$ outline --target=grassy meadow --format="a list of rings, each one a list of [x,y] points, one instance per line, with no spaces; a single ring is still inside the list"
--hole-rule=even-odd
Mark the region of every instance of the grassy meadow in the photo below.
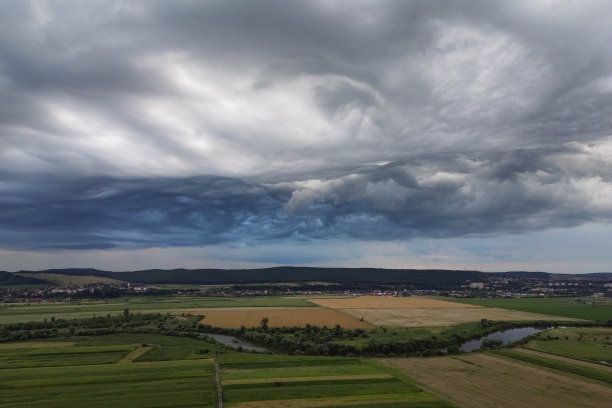
[[[612,300],[608,299],[582,298],[483,298],[447,299],[464,304],[515,310],[525,312],[544,314],[556,316],[605,322],[612,320]]]
[[[607,364],[612,366],[612,328],[585,327],[580,328],[558,328],[540,334],[536,338],[525,345],[528,349],[590,362]]]

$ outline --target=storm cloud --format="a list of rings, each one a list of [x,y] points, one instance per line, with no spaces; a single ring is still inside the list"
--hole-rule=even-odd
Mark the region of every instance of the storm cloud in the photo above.
[[[608,225],[612,218],[612,6],[606,1],[567,2],[413,1],[261,1],[4,1],[0,3],[0,248],[15,250],[96,249],[192,246],[240,243],[256,246],[269,242],[320,242],[328,239],[374,241],[476,236],[495,237],[595,224]]]

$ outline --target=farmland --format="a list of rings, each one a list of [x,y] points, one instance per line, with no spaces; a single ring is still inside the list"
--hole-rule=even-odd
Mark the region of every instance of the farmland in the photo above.
[[[453,301],[465,304],[508,309],[526,312],[552,315],[571,318],[591,320],[605,322],[612,319],[612,300],[608,299],[560,298],[489,298],[483,299],[470,298],[466,299],[453,299]]]
[[[405,297],[401,298],[370,296],[330,299],[311,299],[313,303],[342,311],[377,326],[412,327],[435,326],[448,326],[479,321],[483,319],[493,320],[518,321],[557,320],[556,316],[540,314],[445,301],[428,298]]]
[[[532,365],[519,360],[511,360],[500,356],[481,353],[472,353],[464,356],[450,357],[395,359],[385,359],[384,362],[390,366],[401,370],[413,378],[426,389],[443,396],[459,407],[488,408],[493,406],[502,408],[543,407],[574,408],[572,407],[599,408],[608,407],[612,394],[612,389],[608,384],[556,370],[552,371],[544,367]]]
[[[0,318],[14,323],[0,327],[0,335],[13,341],[0,345],[0,385],[3,391],[0,407],[108,406],[113,404],[133,407],[216,406],[213,357],[217,352],[226,406],[243,408],[270,407],[448,407],[511,406],[572,406],[601,407],[610,397],[610,369],[601,362],[609,361],[610,329],[602,327],[579,327],[549,330],[536,336],[519,349],[430,358],[410,357],[440,354],[441,348],[455,349],[463,341],[532,320],[566,320],[555,316],[420,297],[397,298],[377,296],[345,297],[262,297],[222,298],[146,296],[97,301],[2,305]],[[241,352],[208,340],[207,333],[226,333],[288,355]],[[145,389],[147,396],[134,397]],[[520,323],[507,322],[516,317]],[[63,316],[80,319],[64,320]],[[39,323],[18,323],[33,320]]]
[[[525,347],[533,350],[576,359],[598,363],[605,362],[612,365],[612,329],[606,328],[557,328],[541,334],[527,344]]]
[[[361,328],[368,329],[374,327],[367,323],[362,321],[357,318],[335,310],[319,308],[302,308],[298,309],[290,308],[285,308],[281,309],[277,308],[271,310],[262,308],[252,309],[216,309],[202,310],[197,313],[205,316],[201,323],[218,327],[233,328],[242,326],[249,327],[258,327],[263,319],[268,319],[268,327],[290,327],[294,326],[303,327],[308,324],[312,325],[333,327],[338,324],[344,328],[350,329]]]
[[[138,344],[124,342],[143,340],[145,336],[104,336],[98,338],[84,339],[72,344],[53,342],[47,344],[43,342],[7,344],[0,347],[0,382],[2,389],[0,407],[23,408],[76,406],[99,407],[115,406],[148,407],[214,406],[215,398],[212,359],[208,356],[193,355],[187,360],[137,362],[124,358],[140,348]],[[147,351],[166,347],[160,344],[147,347]],[[186,342],[181,346],[188,350],[194,346]]]
[[[15,304],[8,304],[0,305],[0,324],[36,321],[42,321],[46,319],[57,318],[71,319],[89,317],[96,315],[119,315],[125,308],[142,313],[160,313],[173,312],[188,313],[193,310],[206,308],[241,307],[314,307],[314,305],[298,297],[254,297],[232,298],[178,297],[152,297],[128,297],[97,301],[59,302]]]
[[[220,352],[221,375],[226,407],[327,407],[335,406],[384,407],[391,408],[400,406],[430,408],[451,406],[431,394],[423,391],[404,376],[371,360],[352,358],[329,358],[238,353],[216,344],[201,340],[144,334],[122,334],[91,337],[75,337],[71,341],[45,341],[10,343],[0,346],[0,384],[3,390],[0,407],[23,408],[79,406],[97,407],[118,406],[141,407],[212,407],[216,405],[212,351]]]
[[[317,407],[356,406],[365,408],[376,407],[392,408],[397,407],[450,407],[450,405],[423,391],[413,383],[403,376],[370,360],[300,357],[252,356],[245,355],[241,356],[229,355],[221,357],[221,374],[225,398],[229,408],[284,407]]]

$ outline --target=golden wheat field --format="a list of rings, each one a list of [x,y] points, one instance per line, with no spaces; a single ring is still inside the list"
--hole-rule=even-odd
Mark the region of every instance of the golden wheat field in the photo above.
[[[309,301],[323,307],[328,307],[334,309],[409,309],[413,308],[420,309],[458,309],[481,308],[481,306],[472,305],[419,297],[399,297],[377,296],[357,296],[359,297],[341,298],[317,298],[309,299]]]
[[[352,315],[358,319],[362,318],[373,325],[378,326],[412,327],[433,326],[446,326],[479,321],[484,318],[490,320],[522,321],[545,320],[554,320],[558,318],[553,316],[495,308],[480,307],[478,308],[464,308],[444,309],[440,308],[430,309],[415,308],[393,309],[338,309]]]
[[[485,307],[420,297],[359,296],[347,298],[318,298],[308,300],[313,303],[349,314],[358,319],[362,319],[375,326],[416,327],[429,326],[446,326],[478,321],[482,319],[495,320],[525,321],[542,320],[554,320],[559,318],[548,315],[524,312],[498,308]]]
[[[201,323],[224,328],[256,327],[260,326],[262,319],[268,318],[268,327],[292,327],[294,326],[303,327],[308,324],[312,325],[332,327],[338,324],[345,328],[349,329],[364,328],[362,329],[373,328],[370,324],[355,317],[337,310],[322,308],[233,308],[229,309],[205,309],[198,311],[198,314],[205,316]]]

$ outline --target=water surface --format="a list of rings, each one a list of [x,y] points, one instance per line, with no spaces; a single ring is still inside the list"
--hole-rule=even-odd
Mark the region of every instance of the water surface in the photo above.
[[[478,339],[471,340],[461,345],[461,350],[468,352],[480,349],[481,345],[485,339],[496,340],[501,340],[505,346],[506,345],[522,339],[528,336],[544,331],[546,329],[540,329],[533,327],[526,327],[522,328],[510,329],[503,331],[499,331]]]

